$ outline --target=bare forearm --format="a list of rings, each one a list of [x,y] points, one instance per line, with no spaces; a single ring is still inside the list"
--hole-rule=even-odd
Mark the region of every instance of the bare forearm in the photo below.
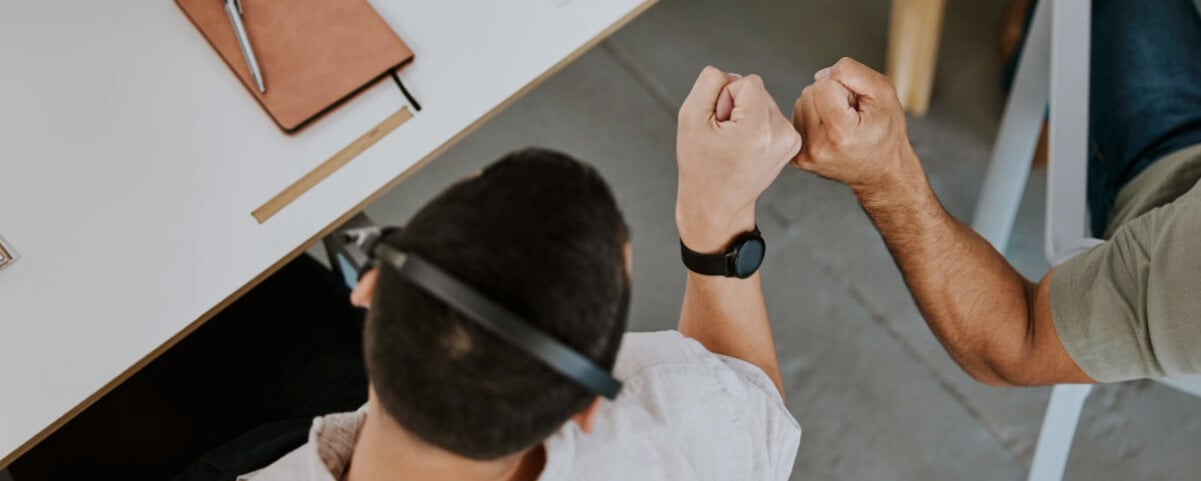
[[[907,159],[901,174],[886,187],[870,192],[856,192],[865,209],[881,233],[922,313],[934,334],[963,368],[981,381],[1005,385],[1010,371],[1030,348],[1032,332],[1031,297],[1036,285],[1023,278],[987,241],[948,214],[933,193],[917,158]]]
[[[1093,381],[1072,359],[1056,332],[1050,300],[1053,269],[1037,286],[1025,280],[981,237],[951,217],[939,203],[909,142],[905,115],[894,85],[886,76],[846,57],[834,65],[815,74],[815,83],[805,89],[795,106],[794,123],[804,136],[804,148],[795,162],[797,166],[851,186],[883,236],[929,326],[956,361],[978,380],[996,384],[1039,384]]]
[[[680,110],[677,140],[677,159],[679,167],[676,218],[682,242],[693,251],[708,255],[726,253],[733,239],[755,228],[754,204],[784,167],[801,150],[801,137],[780,111],[757,75],[740,76],[726,74],[713,67],[705,67]],[[705,277],[690,272],[679,327],[682,333],[697,340],[709,350],[754,363],[768,374],[783,394],[782,384],[759,278],[737,279]]]
[[[682,334],[698,341],[712,352],[744,360],[763,369],[783,394],[783,388],[774,341],[766,308],[759,273],[745,279],[708,276],[688,272],[687,285],[681,311],[679,329]],[[682,240],[692,249],[703,252],[721,252],[736,234],[755,229],[754,204],[749,205],[741,212],[732,216],[720,216],[725,222],[712,220],[697,203],[684,200],[679,202],[677,209],[677,221]]]
[[[681,333],[698,341],[712,352],[738,358],[762,368],[783,394],[783,387],[770,324],[765,304],[759,274],[746,279],[736,279],[699,275],[689,272],[679,327]]]

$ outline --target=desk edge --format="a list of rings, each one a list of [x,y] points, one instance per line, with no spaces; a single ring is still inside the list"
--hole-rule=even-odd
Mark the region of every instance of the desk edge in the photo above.
[[[0,470],[4,469],[96,402],[190,334],[257,285],[303,253],[315,242],[325,237],[415,173],[455,145],[548,79],[553,76],[656,4],[659,0],[645,0],[596,36],[586,42],[536,78],[493,108],[379,189],[272,265],[141,359],[17,448],[0,459]]]

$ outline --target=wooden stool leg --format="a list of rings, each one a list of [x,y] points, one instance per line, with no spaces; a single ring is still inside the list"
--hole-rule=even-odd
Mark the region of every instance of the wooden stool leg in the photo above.
[[[892,0],[892,7],[887,60],[887,71],[897,88],[899,98],[908,111],[915,115],[922,116],[927,112],[936,69],[936,62],[945,8],[945,0]]]

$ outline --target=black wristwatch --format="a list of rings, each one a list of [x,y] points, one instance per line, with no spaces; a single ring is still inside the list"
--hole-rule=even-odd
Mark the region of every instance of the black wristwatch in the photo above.
[[[703,275],[733,277],[744,279],[754,274],[760,267],[765,256],[766,245],[757,226],[753,231],[744,233],[735,238],[725,252],[716,254],[704,254],[696,252],[688,248],[681,239],[680,244],[683,263],[691,271]]]

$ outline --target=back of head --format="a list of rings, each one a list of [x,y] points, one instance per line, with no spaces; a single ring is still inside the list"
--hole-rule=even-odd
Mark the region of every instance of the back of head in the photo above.
[[[424,258],[605,368],[612,368],[625,326],[629,297],[629,283],[624,256],[627,229],[608,186],[594,169],[565,155],[537,148],[511,153],[476,176],[453,185],[421,209],[404,229],[383,240]],[[467,458],[490,460],[519,452],[541,442],[594,400],[597,396],[488,332],[383,267],[376,287],[364,337],[369,377],[383,410],[406,430],[429,443]]]

